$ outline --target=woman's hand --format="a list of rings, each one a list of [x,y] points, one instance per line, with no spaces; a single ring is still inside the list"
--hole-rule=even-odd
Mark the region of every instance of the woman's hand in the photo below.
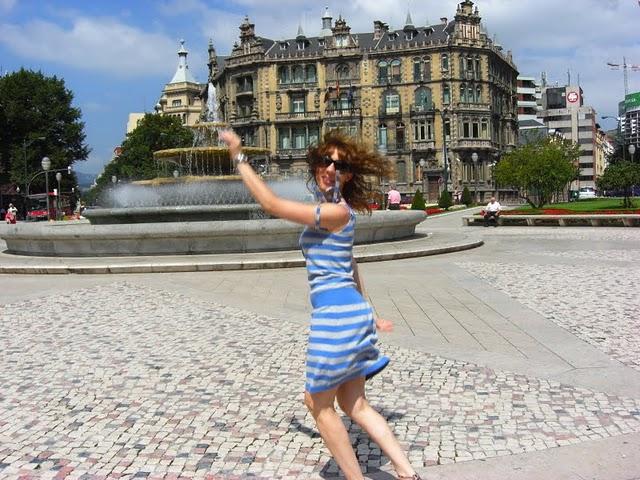
[[[391,332],[393,329],[393,322],[389,320],[378,318],[376,318],[375,323],[376,325],[376,329],[381,332]]]
[[[239,136],[231,129],[220,130],[219,139],[226,143],[229,149],[230,155],[232,159],[236,157],[241,151],[241,140]]]

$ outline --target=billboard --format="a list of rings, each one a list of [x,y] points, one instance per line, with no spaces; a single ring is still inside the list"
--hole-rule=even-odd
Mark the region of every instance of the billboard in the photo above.
[[[624,106],[626,112],[640,110],[640,92],[634,92],[636,93],[627,94],[625,97],[625,108]]]

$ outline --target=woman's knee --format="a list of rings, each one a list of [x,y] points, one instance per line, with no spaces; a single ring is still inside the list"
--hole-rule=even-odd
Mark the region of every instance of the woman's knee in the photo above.
[[[361,417],[363,412],[365,412],[367,408],[369,408],[368,402],[364,396],[358,396],[354,398],[344,395],[339,394],[337,397],[338,404],[341,410],[347,415],[354,420],[356,420]]]
[[[318,394],[314,395],[309,393],[310,392],[305,391],[304,396],[304,403],[307,408],[315,419],[322,411],[327,409],[335,411],[334,404],[335,395],[328,395]]]

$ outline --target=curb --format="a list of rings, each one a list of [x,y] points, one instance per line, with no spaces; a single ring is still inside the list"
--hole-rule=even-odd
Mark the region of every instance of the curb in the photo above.
[[[252,259],[250,253],[236,259],[223,255],[204,255],[196,257],[186,256],[185,260],[163,262],[161,257],[124,257],[117,259],[121,264],[109,264],[110,259],[105,258],[102,263],[82,264],[82,258],[59,257],[42,259],[42,264],[26,265],[1,265],[8,258],[14,260],[21,257],[0,253],[0,274],[107,274],[195,272],[241,270],[252,270],[305,267],[305,261],[299,251],[273,252],[278,258],[264,258],[264,254]],[[484,244],[483,240],[475,238],[448,244],[429,245],[430,234],[428,238],[385,244],[355,246],[355,257],[359,263],[367,263],[445,254],[462,251],[479,247]],[[424,246],[412,246],[415,242]]]

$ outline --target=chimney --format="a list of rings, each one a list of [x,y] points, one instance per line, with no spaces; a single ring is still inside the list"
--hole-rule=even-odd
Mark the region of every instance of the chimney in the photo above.
[[[374,22],[374,39],[376,40],[380,39],[389,28],[387,24],[381,21],[377,20],[375,21]]]

